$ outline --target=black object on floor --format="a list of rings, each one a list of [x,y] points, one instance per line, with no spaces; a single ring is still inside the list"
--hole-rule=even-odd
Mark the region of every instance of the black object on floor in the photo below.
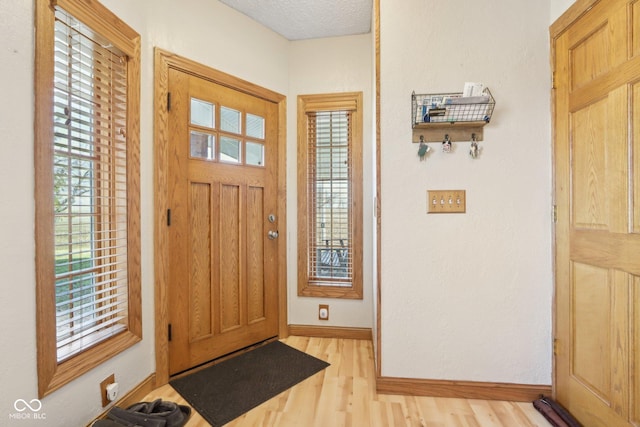
[[[541,397],[533,402],[533,406],[539,412],[555,427],[582,427],[582,425],[561,405],[550,397],[541,396]]]
[[[115,406],[107,413],[108,419],[116,423],[112,425],[144,427],[183,427],[188,420],[191,414],[191,407],[184,405],[179,405],[173,402],[157,399],[151,402],[140,402],[130,406],[126,409]],[[109,427],[106,423],[104,427]]]
[[[220,427],[314,374],[326,368],[330,364],[277,341],[275,341],[228,360],[181,378],[169,382],[184,398],[195,409],[214,427]]]

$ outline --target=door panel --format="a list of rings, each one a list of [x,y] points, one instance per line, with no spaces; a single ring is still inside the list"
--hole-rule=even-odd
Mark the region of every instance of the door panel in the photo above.
[[[573,263],[573,270],[572,293],[573,297],[572,322],[574,326],[573,336],[575,340],[572,363],[572,375],[582,384],[586,385],[590,390],[604,401],[609,402],[611,397],[611,385],[609,371],[611,365],[610,356],[611,331],[607,328],[600,328],[601,325],[609,324],[612,316],[609,273],[608,269],[596,267],[579,263]]]
[[[211,206],[211,185],[207,183],[198,183],[190,182],[190,232],[191,252],[189,256],[191,273],[189,294],[190,298],[189,303],[190,322],[189,327],[191,342],[210,337],[213,333],[212,314],[212,293],[211,284],[212,272],[210,260],[212,256],[211,251],[212,244],[209,230],[212,219]]]
[[[607,99],[594,103],[573,113],[571,123],[575,139],[582,142],[578,145],[572,145],[572,176],[574,187],[572,206],[574,227],[584,229],[609,229],[609,218],[606,200],[606,148],[605,139],[607,112]]]
[[[555,392],[558,399],[586,426],[631,426],[638,422],[640,368],[636,363],[639,344],[638,279],[640,272],[640,236],[637,232],[638,217],[637,203],[640,193],[640,165],[634,145],[640,126],[638,83],[640,79],[640,62],[636,52],[633,22],[637,22],[638,0],[599,1],[554,39],[554,64],[556,87],[554,99],[555,155],[555,192],[558,214],[556,229],[556,294],[555,323],[557,346],[555,358]]]
[[[171,221],[169,228],[169,245],[172,258],[169,267],[169,322],[171,326],[171,339],[169,343],[169,371],[174,374],[278,335],[277,242],[267,238],[267,230],[277,229],[277,223],[268,222],[269,214],[277,215],[277,155],[278,109],[276,104],[171,68],[169,72],[169,91],[171,95],[168,180]]]
[[[249,323],[259,321],[265,317],[264,296],[264,250],[262,237],[266,234],[263,218],[264,206],[264,189],[257,187],[248,187],[247,237],[247,252],[246,256],[247,260],[246,280],[247,286],[247,319]]]
[[[223,333],[240,326],[241,321],[240,316],[240,244],[239,240],[240,230],[240,224],[239,187],[235,185],[221,185],[220,206],[219,214],[221,223],[220,230],[220,242],[224,242],[224,249],[220,253],[220,283],[224,283],[224,286],[220,286],[220,298],[221,322],[220,331]]]
[[[570,52],[571,77],[572,89],[575,90],[590,82],[595,78],[604,74],[610,70],[609,56],[601,53],[607,53],[609,49],[609,39],[607,35],[608,28],[605,21],[597,25],[599,26],[592,33],[587,35],[577,34],[578,37],[585,37],[581,40],[576,40]]]

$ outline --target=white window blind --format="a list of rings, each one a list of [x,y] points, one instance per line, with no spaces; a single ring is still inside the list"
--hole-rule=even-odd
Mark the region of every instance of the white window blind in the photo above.
[[[351,111],[318,111],[307,113],[308,185],[309,239],[308,257],[309,273],[309,282],[317,285],[340,286],[351,287],[353,278],[353,230],[351,159]]]
[[[126,142],[127,84],[127,58],[90,29],[61,9],[56,7],[55,18],[53,140],[53,175],[56,323],[57,360],[60,362],[126,329],[128,320],[127,259],[127,146]]]

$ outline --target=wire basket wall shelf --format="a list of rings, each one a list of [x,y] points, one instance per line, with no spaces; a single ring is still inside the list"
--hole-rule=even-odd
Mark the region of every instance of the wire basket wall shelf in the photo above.
[[[412,143],[429,142],[442,142],[446,135],[450,141],[483,141],[483,127],[490,122],[495,106],[495,101],[489,89],[485,88],[482,96],[464,97],[462,93],[419,94],[412,93],[412,126],[413,130]]]

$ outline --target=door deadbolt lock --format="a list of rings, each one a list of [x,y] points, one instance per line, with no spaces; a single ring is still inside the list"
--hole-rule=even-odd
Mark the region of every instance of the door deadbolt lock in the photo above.
[[[276,216],[273,214],[269,214],[268,216],[268,220],[270,223],[274,223],[276,220]]]
[[[279,234],[277,230],[275,231],[273,230],[269,230],[268,233],[268,238],[272,240],[274,240],[278,238]]]

